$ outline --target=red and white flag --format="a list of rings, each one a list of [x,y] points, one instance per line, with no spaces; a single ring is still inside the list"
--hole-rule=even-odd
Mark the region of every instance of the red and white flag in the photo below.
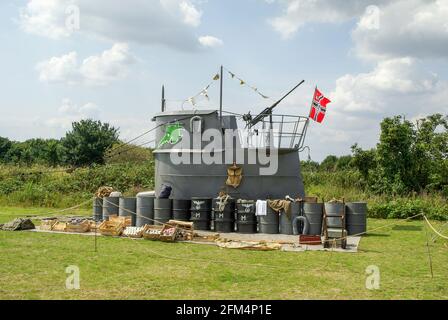
[[[316,87],[311,107],[309,118],[310,118],[319,123],[323,123],[322,122],[325,116],[327,104],[331,102],[328,98],[324,97],[324,96]]]

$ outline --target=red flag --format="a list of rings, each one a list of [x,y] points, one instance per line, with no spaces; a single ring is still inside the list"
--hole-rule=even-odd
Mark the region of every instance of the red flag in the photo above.
[[[328,98],[324,97],[322,93],[316,87],[310,112],[309,118],[310,118],[319,123],[323,123],[322,122],[325,116],[327,104],[331,102]]]

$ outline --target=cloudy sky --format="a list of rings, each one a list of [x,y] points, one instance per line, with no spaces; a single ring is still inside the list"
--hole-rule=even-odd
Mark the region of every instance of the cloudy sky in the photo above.
[[[181,102],[196,94],[209,83],[222,64],[264,94],[275,100],[304,78],[307,82],[282,104],[281,111],[299,115],[307,115],[315,85],[332,100],[324,124],[311,123],[306,143],[314,160],[321,160],[328,154],[348,154],[353,143],[357,142],[365,148],[374,146],[378,139],[379,123],[383,117],[400,114],[412,120],[434,112],[448,113],[448,0],[159,0],[12,0],[0,2],[0,88],[0,135],[19,140],[35,137],[62,137],[75,119],[92,118],[109,122],[120,128],[122,139],[129,139],[152,127],[151,116],[160,110],[160,87],[165,83],[169,109],[192,108],[191,104]],[[231,111],[257,113],[272,103],[228,76],[224,80],[224,109]],[[208,92],[211,100],[201,96],[196,99],[198,108],[215,108],[218,103],[218,86],[214,81]]]

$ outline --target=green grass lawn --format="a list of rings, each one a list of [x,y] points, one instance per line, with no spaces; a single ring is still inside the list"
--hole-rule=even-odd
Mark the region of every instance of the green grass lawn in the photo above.
[[[0,232],[0,299],[448,299],[448,245],[445,239],[430,243],[434,275],[431,279],[426,244],[425,226],[422,221],[377,220],[370,219],[368,229],[397,222],[402,226],[376,231],[362,239],[358,253],[314,252],[293,253],[273,251],[265,252],[222,249],[213,246],[178,243],[173,244],[120,238],[101,237],[97,238],[98,252],[94,252],[94,238],[86,236],[24,232]],[[0,224],[18,216],[48,216],[53,210],[34,208],[30,209],[1,207],[0,212]],[[80,267],[80,290],[67,290],[65,286],[66,276],[65,270],[70,264]],[[369,265],[377,265],[380,271],[380,290],[368,290],[365,286],[367,276],[365,270]],[[89,210],[78,210],[69,214],[89,214]]]

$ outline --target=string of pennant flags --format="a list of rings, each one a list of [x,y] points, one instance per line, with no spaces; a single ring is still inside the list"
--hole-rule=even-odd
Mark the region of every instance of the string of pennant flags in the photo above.
[[[228,73],[232,79],[237,79],[240,83],[241,86],[245,86],[251,89],[260,96],[265,99],[271,99],[269,96],[265,95],[259,91],[257,87],[251,85],[246,81],[241,78],[234,73],[229,70],[225,68],[224,68]]]
[[[195,109],[197,106],[197,101],[198,97],[203,97],[209,101],[210,99],[208,91],[214,82],[218,81],[221,77],[219,73],[216,73],[213,77],[211,81],[199,92],[197,94],[190,97],[182,101],[184,102],[183,103],[189,102]],[[236,74],[225,68],[224,68],[228,74],[229,74],[232,79],[237,79],[239,82],[241,86],[245,86],[251,89],[260,96],[265,99],[271,99],[269,96],[265,95],[259,91],[257,87],[251,85],[240,77],[236,75]]]
[[[322,123],[325,117],[327,106],[327,104],[331,103],[331,100],[324,96],[316,86],[313,98],[309,115],[310,119],[316,121],[314,122]],[[200,92],[195,95],[190,97],[182,102],[182,107],[185,102],[189,102],[195,109],[197,106],[197,97],[202,96],[208,100],[210,100],[208,92],[210,86],[221,78],[220,73],[216,73],[211,80]],[[238,80],[241,86],[245,86],[251,89],[263,98],[272,100],[269,96],[265,95],[259,91],[257,87],[251,85],[246,81],[241,78],[231,71],[223,67],[224,70],[229,74],[232,79]]]

